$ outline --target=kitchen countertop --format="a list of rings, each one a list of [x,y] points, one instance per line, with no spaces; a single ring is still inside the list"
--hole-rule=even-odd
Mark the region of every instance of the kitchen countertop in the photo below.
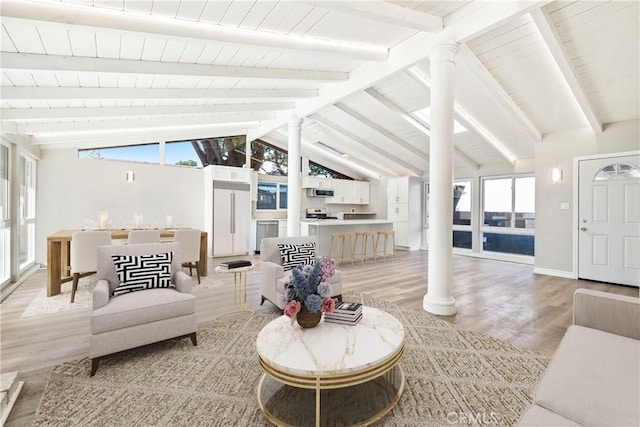
[[[354,225],[381,224],[389,224],[393,222],[393,221],[385,219],[365,219],[343,220],[334,219],[320,220],[306,219],[301,221],[307,222],[309,226],[315,225],[316,226],[331,226]]]

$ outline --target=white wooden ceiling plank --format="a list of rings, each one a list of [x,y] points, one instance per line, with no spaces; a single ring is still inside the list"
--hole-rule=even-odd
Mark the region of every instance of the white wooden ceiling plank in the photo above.
[[[539,35],[534,36],[522,39],[506,48],[502,49],[496,49],[483,55],[479,55],[478,57],[486,67],[487,69],[492,70],[497,67],[507,64],[513,60],[518,59],[531,57],[535,58],[547,53],[546,45]]]
[[[121,10],[125,9],[124,8],[124,0],[93,0],[93,6],[98,7],[110,9]]]
[[[164,49],[168,41],[149,37],[148,36],[145,40],[141,59],[144,61],[155,61],[157,62],[161,60]]]
[[[186,46],[186,42],[182,41],[172,40],[168,40],[165,46],[162,56],[160,60],[166,62],[179,62],[181,56]]]
[[[618,25],[614,31],[610,29],[602,31],[597,30],[590,34],[583,35],[578,38],[574,38],[563,43],[568,56],[573,60],[587,54],[599,57],[601,62],[607,62],[612,55],[617,58],[621,56],[635,56],[633,52],[637,52],[639,30],[637,21],[630,19]]]
[[[534,10],[531,13],[535,23],[548,46],[564,78],[567,82],[575,98],[587,119],[591,127],[595,133],[601,133],[603,130],[602,123],[595,112],[575,71],[573,65],[567,57],[561,40],[548,14],[542,10]]]
[[[120,42],[121,36],[114,35],[114,34],[96,33],[97,56],[104,58],[111,58],[118,59],[120,56]]]
[[[217,45],[206,45],[204,49],[198,58],[196,63],[201,64],[205,64],[209,65],[213,63],[216,57],[217,57],[224,47]]]
[[[26,73],[15,70],[5,70],[4,72],[5,78],[12,82],[12,84],[8,86],[25,87],[33,87],[37,85],[33,78],[31,73]],[[7,92],[5,88],[3,88],[3,92]]]
[[[224,26],[235,27],[239,27],[242,21],[250,10],[255,2],[256,1],[232,1],[221,20],[220,24]]]
[[[120,74],[118,77],[117,83],[119,88],[135,88],[136,86],[136,80],[137,82],[136,76],[132,75]]]
[[[220,24],[221,21],[232,2],[230,1],[225,1],[209,0],[206,4],[201,15],[199,22],[218,24]]]
[[[0,74],[0,85],[3,87],[15,86],[11,78],[7,75],[7,71],[6,70],[1,73]]]
[[[229,66],[234,66],[239,67],[244,66],[247,59],[251,56],[252,52],[246,49],[239,49],[229,60],[226,65]]]
[[[207,0],[189,0],[187,1],[181,1],[176,15],[177,18],[182,19],[194,21],[198,21],[203,13]]]
[[[235,47],[224,47],[215,58],[213,63],[216,65],[228,65],[229,61],[236,55],[239,49]]]
[[[55,28],[51,27],[43,26],[38,29],[42,43],[47,54],[54,55],[71,55],[71,48],[66,30],[58,27]]]
[[[114,74],[106,73],[99,73],[98,75],[99,83],[99,87],[102,88],[118,88],[118,76]]]
[[[380,1],[356,2],[326,1],[317,1],[311,3],[319,7],[328,9],[339,13],[351,15],[359,19],[363,19],[374,25],[380,24],[413,29],[418,31],[437,32],[443,29],[443,20],[438,16],[428,13]]]
[[[626,13],[629,9],[625,9],[615,14],[607,15],[597,20],[597,25],[591,24],[587,25],[575,26],[559,35],[562,40],[566,42],[576,38],[588,37],[594,32],[605,33],[609,31],[615,31],[622,25],[629,22],[633,24],[637,25],[638,21],[638,14],[630,15]]]
[[[584,12],[560,21],[555,21],[555,16],[551,15],[555,26],[560,35],[567,31],[571,31],[576,28],[585,28],[585,30],[595,30],[610,26],[613,22],[618,22],[622,19],[631,18],[637,18],[638,14],[638,3],[627,1],[617,1],[613,2],[605,3],[594,2],[596,6]]]
[[[251,6],[240,23],[239,22],[239,27],[254,30],[256,30],[269,13],[279,4],[277,1],[255,1]]]
[[[18,50],[12,40],[4,25],[0,24],[1,31],[0,38],[0,50],[3,52],[17,52]]]
[[[141,60],[145,43],[145,39],[142,37],[131,36],[123,33],[120,44],[120,59]]]
[[[538,34],[535,25],[530,21],[525,22],[510,31],[501,33],[482,43],[478,43],[475,41],[470,45],[479,57],[480,57],[494,50],[508,48],[512,45],[516,45],[524,40],[528,40],[534,34]]]
[[[200,78],[195,88],[200,89],[206,89],[210,88],[213,83],[216,80],[213,78]]]
[[[154,0],[124,0],[124,9],[128,11],[137,12],[150,15],[153,7]]]
[[[96,57],[97,55],[95,34],[87,31],[72,29],[68,29],[68,35],[71,46],[71,53],[73,56],[92,57]]]
[[[179,62],[184,63],[195,64],[199,59],[207,46],[203,43],[195,43],[189,42],[191,43],[187,43],[179,59]]]
[[[42,87],[56,87],[60,86],[58,79],[56,78],[56,74],[51,72],[45,71],[34,70],[29,72],[30,75],[34,82],[35,86]],[[78,86],[78,83],[75,83],[74,86]]]
[[[99,87],[99,80],[98,73],[90,72],[77,72],[77,76],[80,87],[92,87],[96,88]]]
[[[554,22],[559,23],[572,18],[593,9],[597,9],[602,3],[598,1],[575,1],[571,2],[553,2],[556,3],[562,4],[562,7],[554,9],[547,7],[545,9],[552,18]]]
[[[80,87],[80,81],[78,77],[77,73],[62,72],[50,73],[54,74],[55,78],[51,80],[51,84],[56,86],[65,87]]]
[[[7,22],[3,22],[3,25],[10,36],[18,52],[44,54],[46,53],[39,34],[35,26],[20,25],[18,24]]]
[[[169,82],[170,78],[169,76],[158,75],[153,77],[152,85],[151,88],[154,89],[162,89],[166,88]]]
[[[47,103],[50,108],[66,108],[66,101],[64,100],[47,100]]]
[[[168,17],[175,18],[177,14],[180,3],[180,1],[170,0],[154,0],[151,12],[152,15]]]
[[[312,14],[314,8],[306,3],[294,2],[280,2],[267,19],[274,17],[273,18],[273,24],[269,23],[264,27],[260,27],[265,29],[269,28],[269,25],[277,32],[291,35],[295,28],[299,27],[301,23],[305,20],[308,15]],[[322,11],[318,11],[318,16],[321,16]],[[283,11],[287,13],[282,13]],[[281,17],[280,15],[285,15]]]
[[[307,34],[313,27],[329,13],[329,11],[314,7],[308,13],[304,14],[304,16],[291,30],[288,34],[296,36],[303,36]]]

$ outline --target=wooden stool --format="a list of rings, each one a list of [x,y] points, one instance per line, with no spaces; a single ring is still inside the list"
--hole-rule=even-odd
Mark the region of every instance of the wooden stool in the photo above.
[[[344,261],[344,245],[347,238],[349,239],[350,259],[353,267],[354,253],[354,246],[352,246],[352,233],[348,232],[338,232],[331,234],[331,239],[329,251],[328,256],[331,257],[331,253],[333,245],[334,239],[338,240],[339,244],[339,258],[335,258],[336,266],[339,266],[339,262]]]
[[[375,232],[366,231],[364,232],[356,232],[355,235],[354,252],[358,241],[358,237],[362,237],[361,265],[363,265],[364,261],[366,257],[367,247],[368,238],[371,237],[371,243],[373,247],[373,253],[372,257],[375,262],[376,249]]]
[[[384,236],[384,245],[383,256],[385,263],[386,261],[387,250],[388,244],[388,239],[390,235],[392,238],[393,250],[393,254],[394,260],[396,259],[395,240],[395,231],[393,230],[385,230],[383,231],[378,231],[377,234],[378,232],[376,243],[376,249],[378,245],[380,237]],[[377,251],[376,254],[377,256]]]

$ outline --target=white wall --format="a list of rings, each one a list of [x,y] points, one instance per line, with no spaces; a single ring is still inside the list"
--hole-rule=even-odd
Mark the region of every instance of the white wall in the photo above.
[[[573,246],[574,216],[573,195],[575,190],[574,179],[574,158],[602,154],[640,150],[640,122],[636,120],[606,124],[603,134],[596,135],[588,128],[561,132],[545,135],[542,141],[535,146],[536,159],[535,163],[536,177],[536,219],[535,264],[536,268],[570,276],[573,272],[574,250]],[[555,167],[560,167],[563,171],[563,182],[556,184],[551,182],[551,170]],[[570,210],[560,210],[560,203],[569,202]]]
[[[41,159],[38,163],[37,198],[36,262],[46,263],[46,239],[48,235],[62,229],[76,229],[84,227],[85,219],[97,220],[100,211],[108,212],[113,228],[120,228],[126,223],[133,224],[135,211],[143,213],[144,222],[156,226],[169,214],[174,215],[174,223],[197,228],[203,228],[204,208],[203,201],[204,181],[202,169],[105,160],[78,159],[75,149],[41,150]],[[135,183],[126,182],[125,177],[128,170],[135,172]]]

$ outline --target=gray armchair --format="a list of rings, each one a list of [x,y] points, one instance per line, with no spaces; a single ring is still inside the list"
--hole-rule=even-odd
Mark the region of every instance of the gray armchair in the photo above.
[[[262,263],[261,268],[261,306],[266,299],[282,310],[284,309],[284,285],[289,281],[291,272],[285,271],[282,265],[282,260],[278,244],[300,244],[316,242],[315,237],[311,236],[304,236],[302,237],[264,238],[261,243],[260,250]],[[332,296],[341,299],[342,295],[342,287],[341,272],[337,269],[334,275],[329,280],[332,290]]]
[[[98,368],[101,359],[108,355],[148,344],[173,338],[191,338],[193,345],[197,345],[196,330],[195,298],[191,293],[191,279],[181,269],[180,243],[154,243],[98,247],[97,282],[93,295],[93,310],[91,316],[91,332],[89,354],[92,363],[90,376],[94,375]],[[175,252],[171,265],[172,281],[176,288],[167,288],[149,289],[113,296],[114,291],[120,283],[112,255],[131,255],[135,256],[159,254],[168,252]]]

